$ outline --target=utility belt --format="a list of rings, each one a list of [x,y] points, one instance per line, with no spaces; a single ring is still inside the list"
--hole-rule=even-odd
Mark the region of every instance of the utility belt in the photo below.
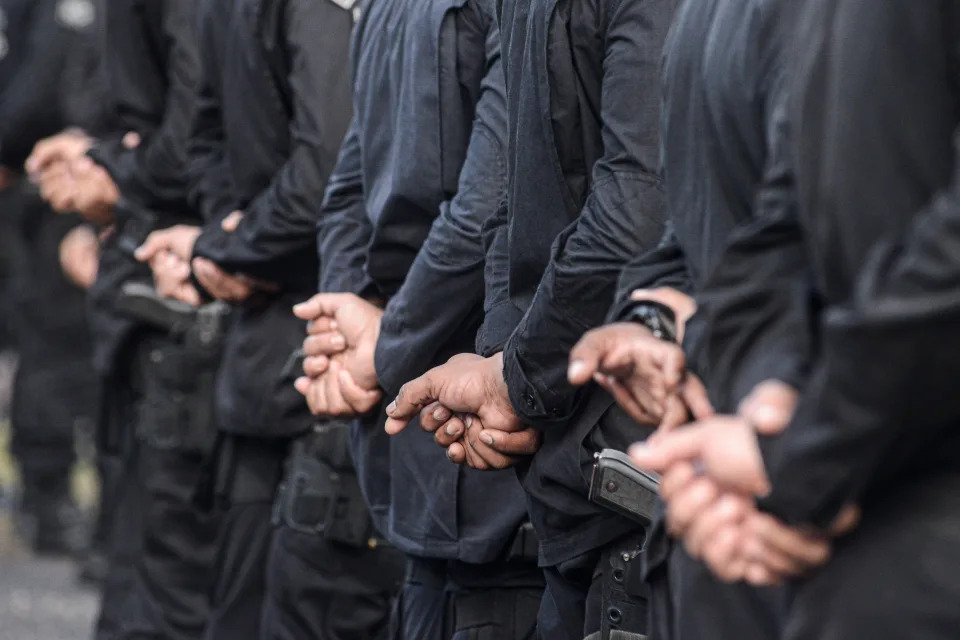
[[[361,490],[349,450],[350,424],[342,421],[329,421],[315,425],[313,432],[300,438],[294,443],[286,475],[278,490],[272,519],[274,526],[284,526],[301,533],[319,536],[329,541],[357,548],[374,548],[389,544],[376,531]]]
[[[230,311],[227,305],[217,302],[199,307],[194,307],[159,296],[151,286],[140,283],[126,283],[117,298],[118,310],[153,330],[137,342],[134,363],[134,384],[138,397],[136,421],[137,437],[155,448],[205,454],[211,450],[218,429],[214,408],[215,386],[227,330]]]

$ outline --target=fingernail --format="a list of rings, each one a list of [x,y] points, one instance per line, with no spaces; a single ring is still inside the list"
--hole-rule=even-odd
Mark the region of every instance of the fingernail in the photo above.
[[[446,409],[442,407],[438,407],[432,414],[433,418],[438,421],[442,421],[448,419],[449,416]]]
[[[332,330],[334,330],[338,329],[338,324],[335,320],[331,320],[329,325]]]
[[[345,345],[345,340],[343,336],[339,335],[336,335],[331,338],[331,342],[332,346],[337,347],[341,347]]]
[[[642,456],[646,454],[649,450],[649,445],[645,443],[636,443],[629,447],[628,454],[632,456]]]
[[[492,435],[486,432],[482,432],[480,435],[480,439],[485,445],[492,446],[494,443],[494,439]]]
[[[393,414],[396,410],[396,401],[392,401],[388,406],[386,410],[386,413],[390,416],[394,415]]]
[[[465,419],[465,424],[468,429],[472,427],[473,423],[473,416],[468,415]]]
[[[450,462],[455,462],[452,452],[448,448],[446,451],[446,456]]]
[[[445,433],[449,436],[455,436],[459,435],[460,429],[454,424],[447,424],[444,429]]]
[[[306,305],[304,304],[306,303],[297,303],[299,304],[295,304],[292,308],[294,312],[298,312],[304,309]]]
[[[583,362],[578,360],[571,363],[568,369],[568,378],[579,378],[586,373],[587,365]]]

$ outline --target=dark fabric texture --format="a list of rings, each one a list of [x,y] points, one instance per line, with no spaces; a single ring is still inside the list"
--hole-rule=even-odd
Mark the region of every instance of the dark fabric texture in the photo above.
[[[935,640],[954,638],[959,624],[957,609],[950,604],[960,597],[960,581],[954,568],[960,539],[960,477],[953,474],[889,493],[885,502],[864,513],[864,518],[856,531],[836,544],[831,561],[793,590],[789,617],[782,637],[786,640],[839,640],[849,638],[921,638]]]
[[[366,5],[353,42],[354,118],[329,185],[318,227],[322,291],[346,291],[387,300],[375,357],[377,376],[388,397],[406,382],[458,353],[472,352],[483,303],[483,248],[480,230],[504,199],[506,126],[499,37],[492,0],[447,0],[426,3],[415,0],[389,0]],[[478,472],[449,465],[442,450],[415,424],[391,438],[382,431],[383,410],[357,420],[351,443],[361,485],[383,535],[404,552],[428,558],[456,558],[468,562],[490,562],[501,556],[525,517],[523,494],[513,471]]]
[[[191,0],[168,0],[146,3],[134,0],[106,3],[102,23],[104,38],[103,60],[107,94],[115,118],[113,135],[100,140],[90,152],[91,157],[108,171],[125,199],[132,203],[133,208],[182,214],[187,211],[185,169],[189,131],[194,115],[200,68],[196,29],[196,3]],[[131,131],[138,133],[142,141],[135,149],[128,149],[121,142],[122,136]]]
[[[209,259],[228,272],[248,275],[277,285],[280,293],[261,296],[238,308],[236,322],[227,346],[217,394],[221,429],[240,434],[281,437],[299,434],[309,428],[310,418],[305,403],[291,386],[299,371],[289,366],[291,354],[302,344],[305,325],[293,316],[289,307],[315,293],[318,270],[315,227],[320,202],[350,117],[348,49],[353,14],[333,1],[274,0],[231,2],[208,0],[200,4],[203,69],[196,117],[190,141],[189,199],[208,222],[194,248],[195,255]],[[245,213],[235,233],[222,231],[220,219],[235,208]]]
[[[537,608],[543,593],[544,579],[542,572],[530,561],[514,561],[472,565],[456,561],[430,560],[408,557],[406,574],[392,625],[391,640],[531,640],[535,638]]]
[[[59,85],[67,60],[84,38],[83,28],[78,25],[66,25],[57,17],[59,0],[4,0],[0,5],[5,17],[2,32],[6,50],[0,65],[0,164],[16,172],[21,171],[23,164],[37,141],[59,131],[66,123],[59,99]]]
[[[266,596],[266,573],[273,530],[270,521],[272,503],[268,501],[234,503],[224,508],[220,516],[220,535],[217,542],[217,560],[215,566],[216,577],[211,598],[212,609],[204,635],[205,640],[254,640],[262,636],[261,622]]]
[[[126,427],[122,432],[124,437],[118,463],[118,474],[115,494],[111,496],[112,516],[109,526],[108,571],[101,592],[100,608],[94,632],[95,640],[117,640],[136,615],[135,591],[137,562],[142,553],[142,522],[143,486],[138,480],[139,443],[133,437],[133,426],[134,407],[132,393],[127,389],[117,389],[110,399],[116,405],[112,409]]]
[[[211,593],[211,612],[204,638],[210,640],[259,639],[267,589],[267,568],[274,530],[271,521],[274,502],[289,444],[286,440],[268,440],[227,435],[216,453],[215,510],[219,518],[219,533],[216,542],[215,578]]]
[[[191,0],[167,0],[145,3],[133,0],[105,3],[100,27],[102,31],[103,77],[112,130],[90,150],[89,155],[109,173],[123,196],[114,210],[115,232],[102,246],[97,280],[89,293],[88,302],[95,343],[94,366],[104,377],[123,370],[126,349],[134,338],[136,323],[116,311],[115,300],[125,282],[153,283],[149,268],[133,259],[131,248],[141,243],[152,230],[198,219],[187,204],[186,160],[190,126],[195,114],[195,99],[200,73],[196,27],[196,3]],[[140,135],[142,142],[136,149],[127,149],[121,142],[122,135],[132,131]]]
[[[158,449],[141,443],[138,462],[138,480],[142,487],[143,540],[141,553],[137,559],[134,602],[136,614],[128,628],[121,634],[121,638],[132,640],[165,639],[201,639],[211,612],[210,595],[214,579],[214,568],[219,519],[216,514],[203,513],[192,502],[203,459],[200,455]]]
[[[632,633],[645,633],[647,629],[649,595],[641,580],[640,551],[644,543],[646,533],[635,532],[620,537],[604,546],[545,568],[546,587],[538,615],[537,639],[579,640],[605,629],[617,629]],[[611,571],[622,571],[621,577],[633,571],[625,567],[636,562],[636,580],[624,578],[615,591],[610,589]],[[624,553],[631,559],[624,563]]]
[[[660,137],[659,69],[663,44],[677,2],[597,1],[569,3],[546,0],[523,2],[508,0],[498,3],[508,110],[508,203],[485,228],[487,258],[485,315],[480,348],[487,355],[503,348],[504,374],[514,411],[526,422],[543,429],[543,446],[520,476],[529,497],[529,512],[542,543],[541,563],[549,565],[573,558],[622,535],[627,529],[621,519],[587,501],[583,461],[592,455],[592,442],[621,440],[622,431],[590,436],[614,401],[592,385],[585,390],[572,388],[566,380],[569,351],[586,330],[601,324],[613,302],[619,274],[631,258],[659,244],[667,214],[659,169]]]
[[[274,532],[267,567],[267,596],[263,612],[261,639],[266,640],[298,640],[305,638],[320,640],[386,640],[391,610],[403,576],[403,556],[397,550],[387,547],[357,549],[327,541],[321,536],[297,532],[281,525]]]
[[[704,380],[713,403],[720,411],[732,411],[755,384],[772,377],[799,387],[806,376],[810,353],[809,294],[804,282],[792,283],[798,263],[796,250],[771,253],[766,263],[732,271],[727,265],[763,245],[783,242],[782,221],[796,214],[786,112],[791,27],[797,3],[775,0],[693,1],[683,2],[666,42],[663,71],[663,158],[670,223],[660,247],[633,260],[622,276],[619,297],[627,301],[633,288],[673,287],[696,297],[698,312],[688,325],[684,343],[688,367]],[[659,522],[653,527],[646,560],[653,584],[652,633],[661,638],[740,637],[775,637],[778,629],[777,591],[767,594],[744,586],[721,585],[704,567],[686,557]],[[768,305],[755,304],[758,289],[771,296]],[[751,246],[743,238],[754,238]]]
[[[702,563],[689,557],[680,544],[673,544],[669,558],[660,571],[652,575],[649,579],[652,596],[649,635],[660,640],[694,640],[707,637],[719,640],[767,640],[780,637],[784,616],[787,609],[788,596],[784,588],[759,589],[743,584],[726,584],[718,581]]]
[[[957,364],[952,356],[957,308],[957,243],[960,215],[956,137],[960,99],[956,37],[960,25],[956,3],[870,5],[861,2],[820,2],[803,7],[799,38],[804,44],[797,57],[798,70],[792,104],[800,220],[823,309],[817,320],[821,330],[817,363],[793,421],[766,460],[774,492],[763,501],[764,507],[789,522],[827,526],[846,503],[858,502],[867,510],[886,501],[888,490],[906,483],[920,483],[958,468],[956,425],[960,415],[951,384]]]

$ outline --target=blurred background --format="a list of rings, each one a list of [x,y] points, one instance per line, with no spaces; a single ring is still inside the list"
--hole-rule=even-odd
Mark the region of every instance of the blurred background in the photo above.
[[[0,640],[71,640],[89,637],[98,608],[96,583],[81,579],[78,560],[67,553],[36,553],[29,538],[35,534],[36,523],[24,519],[20,509],[23,492],[17,465],[10,453],[10,432],[9,411],[16,357],[10,348],[0,353]],[[80,433],[78,439],[78,460],[71,474],[71,492],[86,518],[91,521],[96,509],[97,479],[92,463],[92,440],[89,433]]]
[[[107,103],[101,78],[93,0],[0,0],[0,640],[71,640],[89,637],[98,607],[97,586],[107,565],[97,524],[100,471],[94,434],[100,395],[90,361],[90,335],[86,320],[84,287],[96,272],[96,236],[77,216],[56,214],[44,202],[25,170],[25,162],[37,142],[66,129],[95,131]],[[65,256],[83,269],[68,276],[63,269]]]

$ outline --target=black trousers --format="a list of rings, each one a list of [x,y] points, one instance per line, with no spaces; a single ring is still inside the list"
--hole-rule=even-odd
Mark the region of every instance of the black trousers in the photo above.
[[[599,633],[605,625],[636,633],[645,633],[647,629],[648,599],[646,593],[628,597],[619,596],[605,607],[603,586],[613,578],[612,556],[618,557],[625,553],[633,558],[630,562],[639,563],[638,551],[644,544],[644,532],[639,532],[621,538],[599,549],[595,549],[558,565],[545,568],[546,587],[537,618],[538,638],[542,640],[580,640]]]
[[[101,591],[101,602],[94,636],[96,640],[116,640],[129,624],[136,611],[134,596],[136,564],[142,552],[142,521],[143,491],[138,474],[139,452],[132,423],[134,412],[133,397],[129,388],[114,388],[104,402],[110,402],[109,410],[122,428],[117,429],[120,441],[113,443],[120,448],[104,454],[114,456],[115,470],[114,484],[104,487],[109,519],[107,542],[108,570]]]
[[[472,565],[456,561],[433,560],[408,556],[406,573],[394,616],[392,640],[533,640],[536,636],[536,616],[544,585],[542,573],[533,561],[517,561]]]
[[[217,557],[212,595],[212,610],[205,636],[206,640],[259,640],[267,589],[267,570],[273,534],[271,519],[274,500],[289,446],[287,440],[270,440],[224,434],[216,452],[214,485],[215,509],[220,518],[219,536],[216,543]]]
[[[135,566],[134,598],[136,614],[120,637],[126,640],[189,640],[202,638],[211,611],[210,592],[212,587],[218,522],[217,515],[200,511],[193,501],[203,460],[202,454],[158,449],[141,442],[137,469],[142,495],[142,534],[141,551]]]
[[[90,366],[80,354],[76,362],[40,361],[25,357],[21,358],[14,382],[12,412],[12,437],[11,448],[20,468],[26,498],[48,499],[53,496],[67,498],[69,472],[75,461],[75,430],[80,426],[94,427],[96,412],[95,399],[98,394]]]
[[[952,640],[960,636],[960,550],[960,474],[909,485],[864,508],[863,520],[855,531],[837,543],[830,562],[811,577],[796,585],[783,638],[787,640],[909,639]]]
[[[672,543],[665,565],[651,576],[651,613],[650,632],[651,640],[697,640],[704,638],[719,640],[777,640],[780,636],[788,597],[785,588],[756,588],[742,583],[726,584],[716,579],[704,564],[690,557],[679,543]]]
[[[386,640],[391,609],[403,575],[403,555],[390,547],[356,548],[328,541],[318,535],[299,532],[280,524],[274,531],[267,568],[267,595],[264,609],[261,636],[262,640]]]
[[[180,430],[182,415],[157,412],[158,398],[143,396],[143,390],[162,372],[144,367],[144,358],[131,358],[128,377],[115,376],[106,395],[101,428],[101,443],[108,451],[119,444],[122,462],[113,527],[109,542],[109,569],[103,591],[102,606],[97,635],[98,640],[190,640],[202,638],[210,613],[210,597],[217,531],[216,517],[199,509],[194,498],[203,467],[204,454],[183,447],[161,435]],[[161,338],[142,340],[138,348],[153,349]]]

